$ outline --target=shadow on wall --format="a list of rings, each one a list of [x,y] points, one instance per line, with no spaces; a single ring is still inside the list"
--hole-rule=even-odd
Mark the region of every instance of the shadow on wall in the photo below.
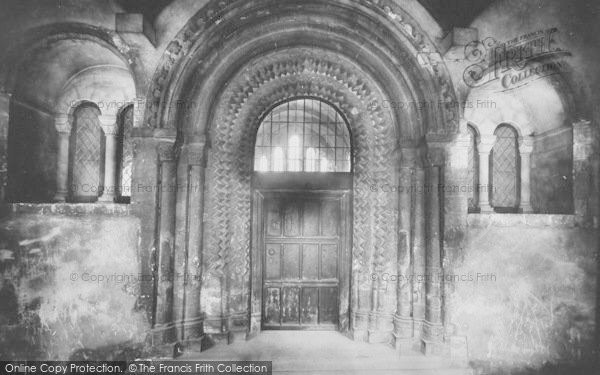
[[[41,214],[14,214],[0,221],[0,297],[3,302],[0,311],[0,357],[4,359],[32,360],[37,359],[130,359],[141,352],[148,326],[144,313],[136,309],[140,285],[138,252],[139,220],[131,217],[102,215],[75,217]]]
[[[470,226],[464,265],[454,271],[456,275],[472,275],[470,280],[455,282],[455,295],[453,316],[459,332],[468,337],[470,356],[475,367],[488,368],[484,373],[494,374],[493,369],[514,369],[514,374],[540,369],[545,365],[563,363],[589,363],[596,359],[594,344],[595,294],[597,271],[595,260],[597,241],[595,231],[578,228],[505,226],[477,227]]]

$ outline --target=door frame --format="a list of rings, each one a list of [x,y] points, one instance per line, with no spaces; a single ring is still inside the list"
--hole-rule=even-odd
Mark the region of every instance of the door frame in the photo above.
[[[261,250],[265,243],[264,232],[264,202],[265,196],[275,193],[294,193],[337,196],[341,199],[339,230],[340,228],[340,246],[338,262],[339,276],[338,301],[338,318],[337,331],[347,333],[350,329],[351,297],[352,231],[353,214],[352,203],[352,173],[314,173],[296,172],[288,173],[256,172],[253,176],[251,249],[250,264],[249,332],[248,337],[252,337],[262,331],[263,287],[263,262]]]

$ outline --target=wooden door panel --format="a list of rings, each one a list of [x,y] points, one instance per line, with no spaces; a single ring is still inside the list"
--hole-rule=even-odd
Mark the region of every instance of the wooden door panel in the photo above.
[[[265,271],[265,275],[266,279],[272,280],[276,280],[281,279],[281,255],[280,244],[266,244],[266,253],[265,260],[266,258]]]
[[[311,200],[304,202],[303,219],[303,235],[306,237],[319,236],[319,230],[320,222],[319,224],[320,209],[320,205],[318,201]]]
[[[305,280],[318,280],[318,266],[319,244],[303,244],[302,273],[302,278]]]
[[[283,273],[282,278],[288,280],[295,280],[300,279],[300,244],[283,244]]]
[[[307,287],[302,289],[302,296],[301,307],[302,311],[301,316],[301,324],[308,325],[318,325],[318,288],[314,287]]]
[[[332,287],[324,287],[320,288],[319,305],[320,320],[320,324],[338,324],[338,288]]]
[[[263,327],[273,329],[334,329],[339,321],[339,266],[340,238],[339,234],[340,222],[341,198],[337,196],[324,196],[287,193],[278,193],[265,198],[263,257],[264,276],[263,281]]]
[[[281,236],[281,227],[280,202],[277,200],[270,200],[265,203],[266,209],[266,217],[265,221],[266,235],[269,236]]]
[[[276,326],[280,325],[280,288],[266,288],[266,293],[264,294],[265,300],[265,304],[263,321],[265,325],[272,325]]]
[[[321,249],[321,279],[334,279],[338,277],[337,273],[338,255],[338,248],[337,244],[322,244]]]
[[[284,235],[287,237],[295,237],[300,236],[300,210],[298,204],[294,202],[290,203],[286,202],[284,205]]]
[[[322,215],[321,219],[322,225],[322,236],[338,236],[339,216],[339,209],[340,211],[339,201],[329,200],[324,200],[322,203]]]
[[[300,288],[298,287],[283,287],[283,295],[281,309],[282,307],[282,325],[299,325],[299,310],[300,300],[299,302]]]

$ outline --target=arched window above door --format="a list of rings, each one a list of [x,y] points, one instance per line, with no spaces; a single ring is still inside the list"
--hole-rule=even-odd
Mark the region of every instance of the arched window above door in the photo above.
[[[351,143],[347,124],[344,118],[334,107],[318,99],[306,98],[299,98],[277,105],[264,117],[258,130],[256,140],[254,170],[260,172],[351,172]]]

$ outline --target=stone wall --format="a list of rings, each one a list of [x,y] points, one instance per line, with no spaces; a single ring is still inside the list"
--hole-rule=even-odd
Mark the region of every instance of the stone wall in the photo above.
[[[535,213],[552,214],[573,214],[573,200],[568,198],[573,196],[573,131],[569,128],[562,128],[535,137],[535,143],[531,163],[531,192],[532,196],[531,203]]]
[[[54,125],[54,120],[51,115],[12,100],[11,104],[10,121],[8,136],[8,201],[19,202],[47,202],[51,201],[55,191],[56,177],[57,134]]]
[[[136,308],[140,285],[139,274],[140,264],[138,251],[139,233],[139,220],[128,214],[128,207],[116,205],[31,205],[21,204],[11,206],[12,211],[0,221],[0,297],[3,301],[0,310],[0,357],[4,359],[83,359],[94,356],[94,351],[101,351],[98,357],[105,359],[125,354],[119,352],[123,346],[130,352],[144,339],[148,326],[145,315]]]
[[[463,280],[455,281],[455,302],[453,314],[458,331],[467,337],[470,359],[503,366],[504,368],[537,367],[545,362],[590,360],[593,345],[595,294],[597,271],[597,233],[592,229],[584,229],[578,226],[574,216],[556,215],[469,215],[469,227],[464,261],[461,266],[455,269],[455,275],[467,277]]]

